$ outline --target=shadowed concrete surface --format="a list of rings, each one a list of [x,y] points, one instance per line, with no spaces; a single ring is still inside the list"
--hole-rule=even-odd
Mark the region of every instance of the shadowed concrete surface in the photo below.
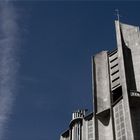
[[[61,136],[61,140],[140,140],[140,136],[139,132],[140,128],[140,77],[140,34],[139,27],[134,26],[121,23],[119,21],[115,21],[116,34],[117,42],[117,49],[111,52],[103,51],[95,55],[92,60],[93,71],[93,93],[94,113],[86,114],[85,110],[74,112],[72,119],[70,123],[69,129],[64,132]]]

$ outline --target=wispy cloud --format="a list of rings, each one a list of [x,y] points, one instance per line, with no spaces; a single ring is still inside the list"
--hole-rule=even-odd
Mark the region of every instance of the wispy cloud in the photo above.
[[[19,17],[13,4],[10,2],[6,0],[4,1],[0,1],[0,140],[3,140],[4,138],[4,132],[8,118],[12,110],[13,101],[15,97],[16,93],[17,85],[17,81],[16,81],[18,69],[17,53],[19,49],[19,42],[20,38],[18,21]]]

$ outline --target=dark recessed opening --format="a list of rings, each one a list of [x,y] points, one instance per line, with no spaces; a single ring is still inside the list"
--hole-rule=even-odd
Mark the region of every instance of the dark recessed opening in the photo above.
[[[121,86],[112,91],[113,101],[113,103],[117,101],[118,99],[122,97],[122,87]]]
[[[119,79],[119,77],[117,77],[111,81],[113,82],[112,83]]]
[[[111,63],[119,58],[117,57],[116,57],[109,62]]]
[[[115,71],[111,73],[112,76],[118,73],[120,71],[118,70]]]
[[[110,68],[112,69],[116,67],[117,65],[118,67],[118,63],[114,65]]]

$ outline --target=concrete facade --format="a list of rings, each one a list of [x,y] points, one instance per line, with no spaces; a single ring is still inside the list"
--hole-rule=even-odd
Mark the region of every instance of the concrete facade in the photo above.
[[[72,119],[69,125],[69,129],[63,132],[60,137],[60,140],[95,140],[94,135],[94,124],[93,113],[91,113],[87,115],[86,116],[86,111],[84,110],[79,110],[75,112],[72,115]]]
[[[139,133],[140,127],[140,81],[140,34],[139,27],[134,26],[121,23],[119,21],[115,21],[116,34],[117,42],[117,49],[111,52],[103,51],[99,53],[93,57],[93,92],[94,97],[93,99],[95,116],[94,114],[95,128],[95,139],[98,140],[140,140],[140,135]]]
[[[92,59],[92,66],[93,66],[92,70],[93,76],[92,75],[93,87],[92,85],[93,93],[93,106],[94,116],[93,113],[86,116],[84,111],[79,116],[73,117],[68,130],[64,132],[61,136],[61,140],[140,140],[140,136],[139,132],[140,128],[140,34],[139,27],[125,24],[115,20],[116,35],[117,43],[117,47],[114,51],[110,52],[106,51],[103,51],[95,55]]]

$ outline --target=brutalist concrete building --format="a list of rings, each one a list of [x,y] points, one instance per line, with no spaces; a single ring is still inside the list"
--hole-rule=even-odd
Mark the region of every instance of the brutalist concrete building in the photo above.
[[[93,113],[91,113],[87,115],[86,114],[86,110],[79,110],[72,113],[72,120],[71,120],[69,125],[69,129],[63,132],[60,137],[60,140],[92,140],[96,139],[94,137],[94,124]]]
[[[111,52],[103,51],[99,53],[94,56],[92,61],[93,67],[93,111],[94,113],[87,115],[83,113],[82,117],[78,118],[73,118],[68,130],[61,135],[61,140],[140,140],[140,34],[139,27],[125,24],[115,20],[116,35],[117,41],[117,49]],[[91,126],[89,129],[89,123]]]

